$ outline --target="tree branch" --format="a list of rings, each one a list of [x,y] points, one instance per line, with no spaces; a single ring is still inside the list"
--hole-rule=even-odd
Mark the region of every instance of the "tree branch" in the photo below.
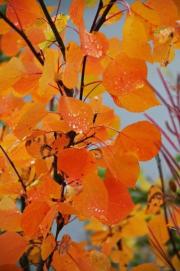
[[[111,0],[104,11],[102,15],[99,19],[95,25],[93,29],[93,31],[98,31],[106,20],[106,16],[107,16],[110,10],[117,0]]]
[[[38,52],[36,50],[29,39],[26,35],[24,31],[21,30],[17,27],[8,19],[6,15],[4,15],[0,10],[0,18],[1,18],[15,31],[19,34],[26,43],[30,49],[33,54],[40,63],[42,65],[44,65],[44,62],[42,58],[41,59],[41,54]]]
[[[0,147],[0,148],[10,164],[17,176],[19,181],[20,182],[24,192],[25,195],[26,193],[26,187],[21,176],[20,175],[16,167],[11,159],[7,153],[2,146],[1,144]]]
[[[111,0],[105,9],[102,15],[99,19],[98,21],[98,19],[100,12],[103,7],[103,3],[102,0],[100,0],[99,3],[96,14],[93,21],[92,25],[90,29],[90,33],[92,33],[94,31],[98,31],[105,21],[106,19],[106,17],[113,5],[117,0]],[[83,98],[84,83],[85,73],[87,58],[87,56],[84,56],[82,64],[81,82],[80,89],[80,94],[79,99],[82,100]]]
[[[64,60],[66,60],[65,51],[65,46],[63,41],[56,27],[56,26],[51,17],[43,0],[38,0],[39,3],[46,18],[52,30],[57,41],[63,56]]]

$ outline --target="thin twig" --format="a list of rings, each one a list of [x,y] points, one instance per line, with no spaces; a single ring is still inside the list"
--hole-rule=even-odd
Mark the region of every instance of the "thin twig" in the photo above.
[[[52,30],[57,41],[63,56],[64,60],[66,59],[65,52],[65,46],[63,41],[56,27],[56,26],[51,17],[43,0],[38,0],[39,3],[46,18]]]
[[[106,17],[113,5],[117,0],[111,0],[107,6],[106,7],[103,13],[100,17],[98,21],[98,19],[101,9],[103,8],[102,1],[100,0],[99,3],[97,11],[91,27],[90,29],[90,33],[94,32],[93,31],[97,32],[106,20]],[[83,98],[84,83],[85,73],[87,58],[87,56],[84,56],[82,64],[81,82],[80,88],[80,92],[79,99],[82,100]]]
[[[20,182],[24,192],[26,195],[26,187],[21,176],[18,171],[15,165],[5,150],[2,146],[1,144],[0,147],[0,148],[10,164],[17,176],[19,181]]]
[[[156,161],[158,170],[161,183],[162,191],[163,195],[165,195],[165,185],[163,173],[162,169],[161,160],[159,154],[156,157]],[[168,232],[171,244],[172,244],[172,249],[173,247],[174,255],[175,253],[180,260],[180,256],[173,237],[171,230],[170,230],[168,226],[167,228]],[[169,222],[168,219],[168,215],[167,208],[165,200],[164,201],[163,207],[164,209],[164,215],[166,224],[167,226]]]
[[[82,100],[83,98],[84,83],[85,73],[86,66],[87,56],[84,56],[82,66],[81,82],[80,90],[80,94],[79,99]]]

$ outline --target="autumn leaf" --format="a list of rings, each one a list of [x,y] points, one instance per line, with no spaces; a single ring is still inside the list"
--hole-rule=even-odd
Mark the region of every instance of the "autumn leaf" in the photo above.
[[[39,201],[35,201],[28,205],[24,211],[22,217],[22,224],[21,222],[22,228],[25,233],[29,238],[37,236],[41,233],[40,225],[45,217],[49,211],[50,210],[50,206],[45,202],[38,200]]]
[[[133,92],[134,89],[141,88],[144,86],[144,81],[146,77],[147,73],[147,69],[144,61],[141,60],[136,58],[130,58],[125,54],[121,53],[113,60],[110,63],[105,70],[103,76],[103,84],[109,93],[116,96],[120,96]]]
[[[48,235],[46,239],[43,242],[41,247],[41,251],[42,259],[45,260],[47,259],[49,255],[53,252],[54,248],[55,248],[56,242],[53,235],[51,234],[49,235]]]
[[[36,1],[31,0],[23,1],[23,2],[20,0],[9,0],[8,2],[6,15],[7,15],[8,18],[20,28],[22,27],[26,27],[29,25],[33,24],[37,19],[42,17],[42,13],[39,6]]]
[[[58,159],[58,171],[63,172],[69,181],[75,180],[77,181],[81,181],[81,180],[85,175],[90,173],[93,169],[95,165],[95,162],[91,153],[86,150],[87,149],[67,148],[69,149],[64,149],[63,151],[59,152]]]
[[[160,148],[161,144],[161,135],[159,129],[153,124],[147,121],[142,121],[135,123],[124,128],[118,136],[115,142],[116,149],[119,146],[121,150],[122,150],[127,153],[134,153],[140,161],[145,161],[153,158],[158,152]]]
[[[106,223],[110,224],[114,224],[118,223],[123,219],[130,213],[133,208],[134,205],[131,198],[127,188],[121,183],[111,177],[107,177],[104,182],[106,188],[108,193],[108,208],[106,218]]]
[[[91,108],[89,105],[75,99],[74,98],[66,97],[64,97],[64,96],[60,98],[59,105],[59,112],[67,124],[68,124],[69,128],[73,130],[78,133],[87,133],[92,125],[93,119],[93,113]]]
[[[0,235],[0,245],[1,249],[0,258],[0,266],[11,265],[15,265],[16,263],[25,251],[27,246],[27,242],[24,240],[22,236],[14,232],[7,232]]]

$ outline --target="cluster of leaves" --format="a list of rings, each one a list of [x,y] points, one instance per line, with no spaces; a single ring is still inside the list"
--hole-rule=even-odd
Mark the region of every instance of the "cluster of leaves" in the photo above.
[[[147,61],[152,63],[157,62],[165,66],[173,59],[175,49],[179,47],[179,31],[178,24],[179,8],[178,1],[162,0],[135,1],[130,7],[124,0],[102,0],[98,1],[72,0],[67,15],[59,12],[61,0],[55,7],[47,7],[43,0],[0,0],[0,45],[6,61],[0,65],[0,117],[1,123],[0,148],[1,152],[0,157],[0,270],[30,270],[32,264],[39,270],[47,270],[52,269],[60,271],[74,270],[87,271],[114,270],[110,260],[125,269],[130,258],[123,238],[125,231],[135,235],[143,235],[147,230],[146,218],[141,207],[135,207],[128,188],[134,188],[140,172],[139,162],[151,160],[159,152],[161,145],[161,133],[157,125],[145,120],[131,124],[121,130],[120,121],[113,109],[103,104],[102,94],[107,92],[118,106],[132,112],[142,112],[159,104],[153,88],[147,80]],[[86,250],[86,244],[77,243],[65,234],[60,241],[58,237],[63,227],[70,223],[73,215],[81,219],[96,219],[101,226],[88,226],[96,231],[99,227],[100,236],[99,240],[103,247],[102,251],[94,249]],[[109,39],[104,33],[99,31],[102,26],[118,22],[125,13],[122,40],[116,37]],[[155,225],[162,223],[163,230],[167,232],[166,221],[159,221],[164,218],[159,214],[149,227],[159,241],[159,232]],[[85,9],[95,7],[96,11],[90,30],[87,30],[84,17]],[[66,31],[76,31],[80,42],[66,41]],[[158,270],[154,265],[140,266],[138,270]],[[136,213],[139,218],[134,222],[131,212]],[[162,246],[168,240],[163,233]],[[137,223],[143,223],[144,230],[137,227]],[[96,237],[94,245],[99,244]],[[128,228],[128,224],[136,224]]]

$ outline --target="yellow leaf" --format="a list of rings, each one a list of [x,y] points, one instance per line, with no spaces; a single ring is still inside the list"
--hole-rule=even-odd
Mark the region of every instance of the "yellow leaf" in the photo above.
[[[43,260],[46,260],[48,257],[53,251],[55,247],[56,243],[54,236],[51,234],[49,234],[45,240],[43,242],[41,248],[41,255]]]

